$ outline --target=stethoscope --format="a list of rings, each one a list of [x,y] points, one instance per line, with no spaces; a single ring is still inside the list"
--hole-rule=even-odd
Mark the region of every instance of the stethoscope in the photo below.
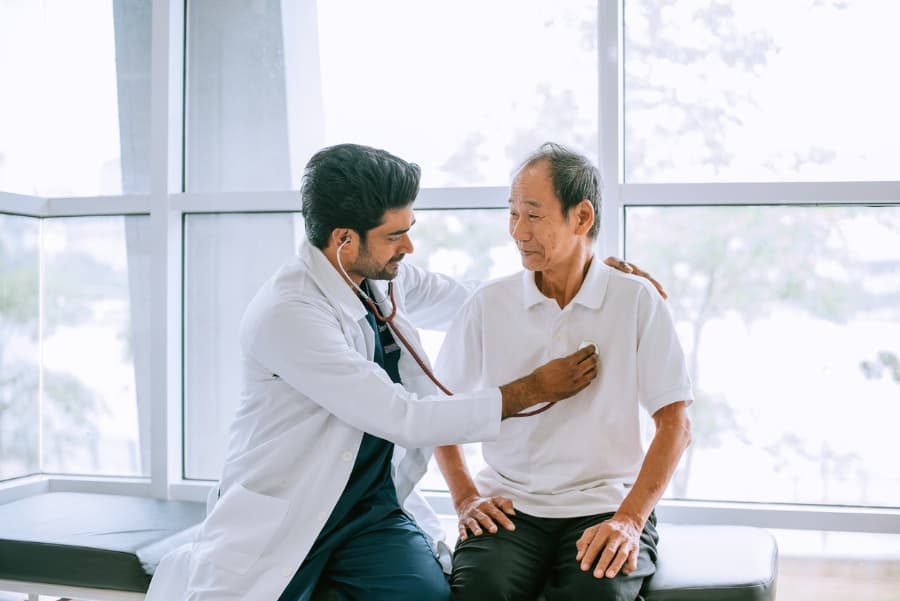
[[[413,346],[394,324],[394,319],[397,312],[397,306],[395,301],[392,281],[388,282],[387,295],[379,301],[364,291],[349,275],[342,264],[341,253],[343,247],[351,242],[349,237],[344,237],[337,249],[336,257],[339,268],[346,280],[357,293],[360,299],[370,310],[379,322],[386,324],[394,335],[403,345],[416,362],[425,375],[443,392],[449,396],[453,396],[452,392],[442,384],[425,362],[416,351]],[[556,403],[549,402],[534,410],[519,412],[509,417],[526,417],[536,415],[553,407]],[[391,311],[387,316],[382,315],[379,305],[390,299]],[[375,287],[370,287],[374,294]]]

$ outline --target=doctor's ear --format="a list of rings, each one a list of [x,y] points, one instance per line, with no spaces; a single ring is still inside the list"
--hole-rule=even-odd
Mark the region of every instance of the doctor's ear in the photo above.
[[[342,230],[335,230],[333,233],[333,238],[337,243],[339,248],[352,242],[352,237],[348,229],[344,229]]]

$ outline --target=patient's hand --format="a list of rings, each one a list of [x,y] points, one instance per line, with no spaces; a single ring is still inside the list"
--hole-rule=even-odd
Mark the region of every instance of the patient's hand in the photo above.
[[[491,533],[497,533],[497,524],[510,531],[515,530],[515,526],[508,516],[516,515],[511,499],[500,496],[481,497],[483,496],[475,495],[464,500],[459,506],[459,540],[467,540],[469,531],[476,536],[482,535],[483,529]]]
[[[587,528],[576,544],[577,553],[576,558],[580,565],[582,571],[589,571],[593,565],[593,577],[598,578],[613,578],[620,572],[628,574],[636,569],[640,541],[641,527],[629,520],[615,516],[596,525]]]
[[[653,278],[650,274],[642,270],[637,266],[634,263],[626,262],[615,257],[611,256],[605,259],[604,262],[607,265],[625,273],[630,273],[644,278],[648,280],[653,284],[664,299],[668,298],[667,294],[660,283]]]

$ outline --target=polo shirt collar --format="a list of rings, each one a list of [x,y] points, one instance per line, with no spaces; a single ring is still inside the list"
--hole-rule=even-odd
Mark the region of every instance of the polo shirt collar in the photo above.
[[[602,305],[607,288],[611,269],[600,261],[597,257],[593,256],[590,266],[580,289],[571,302],[592,309],[599,309]],[[555,302],[539,291],[534,280],[534,272],[523,270],[522,275],[524,308],[528,309],[544,302]]]
[[[341,275],[329,261],[321,250],[304,238],[299,249],[300,258],[308,268],[309,273],[332,303],[340,308],[355,321],[359,321],[366,315],[367,311],[354,290],[347,283]]]

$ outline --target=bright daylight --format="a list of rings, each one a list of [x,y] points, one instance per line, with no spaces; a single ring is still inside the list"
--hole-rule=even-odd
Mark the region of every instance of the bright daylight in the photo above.
[[[0,577],[0,601],[503,601],[900,601],[900,151],[899,4],[889,0],[383,0],[0,0]]]

